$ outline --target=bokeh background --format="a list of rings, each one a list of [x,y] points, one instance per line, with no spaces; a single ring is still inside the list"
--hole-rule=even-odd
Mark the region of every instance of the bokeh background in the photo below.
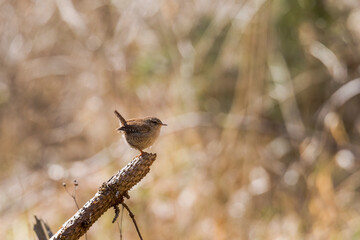
[[[155,145],[148,151],[157,153],[158,157],[147,177],[130,192],[131,199],[126,202],[135,214],[144,239],[360,239],[360,234],[360,97],[360,2],[356,0],[291,0],[154,1],[57,0],[49,1],[1,0],[0,8],[0,239],[36,239],[32,229],[35,215],[45,220],[55,233],[77,210],[74,202],[61,184],[66,182],[68,191],[72,194],[74,178],[79,182],[75,196],[81,206],[95,194],[101,184],[129,162],[138,152],[128,147],[117,132],[118,122],[112,111],[117,108],[126,118],[156,116],[168,125]],[[88,239],[119,239],[118,223],[112,224],[114,213],[111,209],[88,231]],[[124,214],[122,239],[138,239],[134,226],[128,216]]]

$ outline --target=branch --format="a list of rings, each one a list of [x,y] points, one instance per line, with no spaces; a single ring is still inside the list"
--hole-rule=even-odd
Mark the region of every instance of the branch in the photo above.
[[[68,220],[56,234],[50,240],[65,239],[69,240],[78,239],[96,222],[99,217],[109,209],[123,202],[123,198],[126,197],[128,191],[140,181],[150,171],[150,167],[156,158],[156,154],[153,154],[144,152],[143,154],[135,158],[115,175],[111,177],[108,181],[103,183],[94,197],[85,204],[82,208],[78,210],[76,214]]]
[[[39,240],[46,240],[50,238],[53,234],[50,228],[46,222],[41,219],[38,219],[36,215],[35,217],[34,215],[36,222],[33,227],[33,229],[35,232]]]

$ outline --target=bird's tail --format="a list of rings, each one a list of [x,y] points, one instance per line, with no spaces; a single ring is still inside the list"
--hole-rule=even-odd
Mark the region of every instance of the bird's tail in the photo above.
[[[123,126],[127,125],[126,121],[116,109],[114,112],[115,114],[118,118]]]

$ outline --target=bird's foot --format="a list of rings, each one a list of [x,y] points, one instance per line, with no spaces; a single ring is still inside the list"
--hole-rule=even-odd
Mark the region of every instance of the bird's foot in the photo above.
[[[146,152],[144,152],[140,150],[140,154],[135,157],[140,157]]]

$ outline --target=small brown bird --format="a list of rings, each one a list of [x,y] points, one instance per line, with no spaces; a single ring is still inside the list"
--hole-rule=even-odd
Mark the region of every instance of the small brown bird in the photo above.
[[[139,118],[135,119],[125,120],[117,110],[113,111],[120,121],[121,125],[122,126],[117,129],[120,133],[122,130],[125,134],[125,138],[128,144],[133,148],[139,150],[143,155],[143,150],[151,146],[159,136],[161,127],[167,125],[163,123],[157,118],[153,117]]]

